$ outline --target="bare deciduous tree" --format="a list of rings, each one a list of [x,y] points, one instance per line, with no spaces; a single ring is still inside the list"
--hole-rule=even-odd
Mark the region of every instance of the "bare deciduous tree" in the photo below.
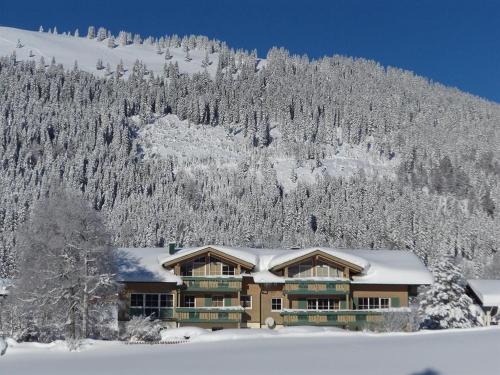
[[[18,239],[18,270],[12,295],[11,303],[17,305],[18,317],[21,326],[31,325],[31,329],[27,330],[28,339],[48,340],[58,337],[75,339],[89,337],[91,322],[98,321],[103,309],[111,307],[116,285],[114,281],[114,250],[111,245],[111,238],[101,214],[93,209],[77,194],[59,189],[58,193],[38,202],[28,223],[20,229]]]

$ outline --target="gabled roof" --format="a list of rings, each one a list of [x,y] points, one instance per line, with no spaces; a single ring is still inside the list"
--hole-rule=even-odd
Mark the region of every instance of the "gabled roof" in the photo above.
[[[191,258],[205,253],[209,251],[223,258],[226,258],[235,262],[243,265],[250,269],[254,268],[257,262],[257,257],[250,253],[239,249],[213,245],[207,245],[201,247],[182,249],[171,255],[167,255],[160,260],[160,263],[164,266],[168,266],[183,260]]]
[[[307,258],[313,255],[321,255],[338,263],[346,266],[359,272],[368,267],[369,263],[365,260],[355,255],[337,250],[322,248],[312,248],[295,250],[291,250],[284,254],[275,256],[268,264],[268,269],[280,269],[287,265]]]
[[[252,271],[246,276],[252,276],[257,283],[281,283],[286,279],[275,275],[270,270],[278,269],[288,262],[294,262],[312,255],[317,254],[325,258],[329,258],[341,264],[349,266],[358,273],[352,276],[354,284],[382,284],[405,285],[429,285],[433,283],[433,277],[418,257],[413,252],[397,250],[343,250],[319,247],[295,250],[285,249],[247,248],[210,245],[206,246],[180,249],[174,255],[169,255],[167,248],[151,249],[125,249],[139,259],[139,263],[144,265],[146,269],[152,269],[151,275],[160,275],[169,273],[167,279],[180,278],[161,266],[173,265],[177,262],[203,254],[208,251],[212,251],[214,256],[233,261]]]
[[[472,280],[467,280],[468,284],[472,290],[480,300],[483,306],[488,307],[492,307],[496,306],[500,307],[500,280],[488,279],[470,279]]]
[[[120,248],[118,251],[118,269],[117,280],[124,282],[155,282],[174,283],[178,285],[182,285],[182,279],[170,271],[163,268],[160,263],[159,258],[164,255],[167,249],[163,248]]]

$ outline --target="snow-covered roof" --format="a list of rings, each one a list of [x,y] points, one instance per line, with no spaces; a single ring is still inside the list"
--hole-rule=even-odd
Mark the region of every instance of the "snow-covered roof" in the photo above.
[[[366,260],[355,255],[351,252],[349,252],[319,247],[310,248],[293,250],[285,251],[281,250],[282,254],[277,255],[270,260],[268,267],[270,269],[282,264],[304,256],[319,250],[327,254],[341,259],[345,261],[353,264],[363,269],[365,269],[369,265]]]
[[[117,277],[118,281],[129,282],[164,282],[182,284],[182,279],[171,271],[163,268],[158,258],[164,256],[168,249],[162,248],[122,248],[118,250],[118,273]]]
[[[431,285],[433,282],[433,276],[418,257],[412,252],[401,250],[353,250],[352,253],[364,259],[368,262],[369,266],[365,268],[360,276],[353,276],[353,283],[360,284],[394,284],[417,285]]]
[[[208,245],[200,247],[188,248],[178,250],[176,253],[171,255],[167,252],[164,257],[160,260],[162,264],[184,257],[188,255],[193,254],[208,248],[211,248],[227,255],[241,260],[245,262],[255,266],[257,263],[258,259],[253,253],[240,248],[229,247],[213,245]]]
[[[500,280],[486,279],[470,279],[472,280],[467,280],[468,284],[472,290],[480,300],[483,306],[491,307],[498,306],[500,307]]]
[[[269,271],[265,270],[261,271],[259,271],[251,274],[255,283],[259,284],[263,283],[270,284],[283,284],[285,283],[285,279],[274,274]]]
[[[208,248],[214,249],[227,255],[241,260],[254,266],[249,276],[253,277],[256,283],[284,283],[286,279],[269,272],[272,268],[317,251],[339,258],[362,269],[361,273],[353,277],[353,284],[392,284],[415,285],[429,285],[433,283],[432,275],[417,256],[409,251],[393,250],[352,250],[317,247],[296,250],[264,248],[247,248],[211,245],[181,249],[171,256],[166,248],[154,249],[144,249],[145,253],[155,254],[156,258],[151,256],[146,258],[150,261],[159,263],[154,266],[159,273],[169,272],[162,268],[161,265],[202,251]],[[126,249],[137,257],[142,254],[143,249]]]

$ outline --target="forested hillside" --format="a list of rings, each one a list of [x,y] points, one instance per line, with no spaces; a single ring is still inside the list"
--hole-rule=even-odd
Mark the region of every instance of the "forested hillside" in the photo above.
[[[165,60],[163,71],[155,73],[138,60],[134,65],[117,67],[114,74],[104,75],[69,67],[35,57],[21,61],[15,53],[0,60],[0,277],[14,273],[16,229],[29,215],[34,203],[42,196],[51,194],[61,185],[77,190],[97,208],[106,214],[119,246],[162,246],[170,240],[185,245],[211,243],[253,246],[329,245],[337,247],[400,248],[412,250],[428,262],[444,253],[471,260],[472,272],[479,276],[500,246],[500,106],[394,68],[386,68],[372,61],[337,56],[315,60],[290,55],[284,49],[272,49],[261,62],[254,52],[233,51],[220,42],[208,42],[204,37],[146,39],[160,50],[179,48],[200,55],[217,52],[215,75],[204,69],[181,72],[178,63]],[[344,169],[345,154],[356,161]]]

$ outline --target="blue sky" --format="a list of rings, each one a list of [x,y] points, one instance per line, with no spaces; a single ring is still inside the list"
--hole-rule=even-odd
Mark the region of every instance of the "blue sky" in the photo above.
[[[78,28],[85,33],[88,25],[103,26],[117,32],[122,29],[143,35],[188,34],[202,34],[225,41],[234,48],[257,49],[259,56],[264,56],[271,46],[282,46],[297,54],[307,54],[311,57],[339,54],[373,59],[383,64],[408,69],[431,79],[495,101],[500,102],[500,0],[454,1],[440,0],[363,0],[288,1],[278,0],[224,0],[198,1],[192,0],[134,1],[82,0],[78,1],[22,0],[0,0],[0,25],[38,30],[40,23],[47,29],[56,25],[60,32]]]

